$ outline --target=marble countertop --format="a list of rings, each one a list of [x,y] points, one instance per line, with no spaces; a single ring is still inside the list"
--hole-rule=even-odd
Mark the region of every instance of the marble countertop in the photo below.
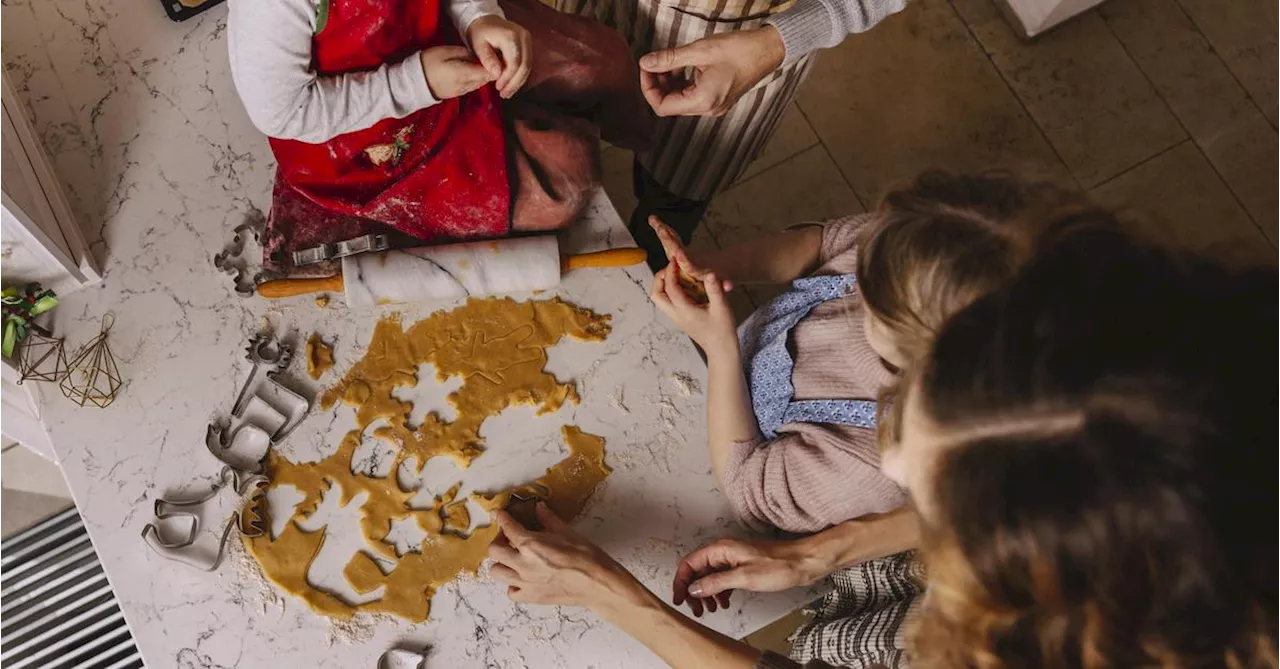
[[[61,465],[148,667],[372,666],[378,655],[395,644],[431,644],[431,666],[621,667],[659,665],[645,649],[583,610],[513,606],[497,584],[466,578],[437,593],[430,622],[416,626],[392,620],[363,619],[356,626],[336,627],[290,597],[276,598],[232,560],[214,574],[201,573],[151,554],[138,537],[155,496],[204,489],[220,468],[203,444],[206,423],[226,415],[250,366],[242,354],[248,338],[267,321],[280,332],[321,333],[337,341],[338,373],[361,355],[376,319],[390,308],[353,312],[337,301],[324,310],[305,297],[281,303],[241,298],[210,261],[242,220],[267,210],[273,162],[265,140],[251,127],[231,85],[225,45],[225,8],[216,8],[184,24],[170,23],[156,2],[5,0],[3,19],[4,62],[106,271],[103,283],[64,298],[55,327],[73,349],[96,334],[103,314],[116,315],[109,339],[125,381],[117,401],[106,409],[76,407],[53,387],[43,386],[44,416]],[[487,422],[483,434],[500,459],[482,457],[465,473],[428,470],[428,478],[458,478],[475,488],[532,478],[561,457],[557,428],[568,421],[608,439],[607,461],[615,470],[576,525],[659,593],[667,594],[677,559],[691,548],[735,530],[727,504],[716,488],[705,449],[704,366],[689,341],[656,315],[646,296],[651,273],[639,267],[571,273],[556,293],[577,304],[613,315],[614,333],[602,344],[568,343],[552,349],[549,370],[578,383],[583,403],[536,419],[528,409],[509,410]],[[711,625],[734,636],[749,633],[809,599],[812,593],[798,591],[773,596],[735,598],[734,610],[710,617]],[[315,457],[334,448],[353,420],[346,409],[314,411],[283,446],[296,456]],[[569,238],[568,246],[582,251],[631,243],[624,226],[602,193]],[[446,388],[427,381],[413,395],[417,412],[443,407]],[[418,320],[442,304],[401,308],[406,322]],[[298,361],[288,378],[314,393]],[[336,511],[327,517],[334,532],[351,519]]]

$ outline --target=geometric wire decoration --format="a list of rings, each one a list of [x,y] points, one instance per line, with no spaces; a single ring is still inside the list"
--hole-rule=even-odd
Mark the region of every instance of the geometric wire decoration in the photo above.
[[[68,372],[60,382],[60,388],[65,396],[82,406],[89,404],[104,408],[113,402],[122,383],[114,357],[108,345],[107,335],[114,322],[114,315],[108,314],[103,317],[100,334],[84,346],[70,363]]]
[[[28,380],[48,382],[60,382],[68,372],[68,365],[65,354],[64,340],[60,338],[53,338],[36,328],[32,328],[23,342],[19,366],[20,376],[18,384]]]

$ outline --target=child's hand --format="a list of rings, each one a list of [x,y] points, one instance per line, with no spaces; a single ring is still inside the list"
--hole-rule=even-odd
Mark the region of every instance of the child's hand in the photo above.
[[[529,77],[532,61],[531,34],[524,28],[497,15],[486,15],[474,20],[467,29],[467,36],[473,50],[494,81],[501,97],[510,98],[517,93]]]
[[[706,291],[707,301],[704,305],[694,301],[680,285],[676,266],[672,263],[655,276],[651,297],[657,308],[668,316],[710,356],[732,347],[736,351],[737,341],[734,315],[725,297],[722,282],[710,272],[704,277],[701,285]]]
[[[696,301],[705,301],[702,283],[711,270],[701,263],[691,258],[677,234],[657,216],[650,215],[649,224],[657,235],[670,264],[678,267],[680,283]],[[721,284],[724,292],[733,290],[733,282],[724,279]]]
[[[493,79],[489,72],[472,55],[464,46],[439,46],[422,50],[419,55],[430,91],[435,98],[439,100],[454,98],[475,91]]]

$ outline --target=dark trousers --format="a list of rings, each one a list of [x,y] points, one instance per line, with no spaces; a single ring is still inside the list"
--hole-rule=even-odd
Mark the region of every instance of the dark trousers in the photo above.
[[[648,223],[649,216],[655,215],[676,231],[685,245],[690,244],[694,233],[708,208],[709,202],[686,199],[672,193],[654,179],[637,160],[633,164],[633,191],[639,202],[629,221],[629,228],[639,247],[648,252],[648,263],[655,272],[667,266],[667,259],[659,239]]]

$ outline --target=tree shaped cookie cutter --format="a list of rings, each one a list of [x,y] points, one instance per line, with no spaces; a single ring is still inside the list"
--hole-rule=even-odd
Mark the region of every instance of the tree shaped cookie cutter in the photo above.
[[[234,530],[249,538],[261,536],[267,532],[270,524],[265,490],[268,479],[262,475],[240,473],[228,466],[224,466],[209,492],[193,499],[177,500],[158,498],[154,501],[154,514],[157,521],[172,519],[187,519],[189,523],[187,533],[177,540],[165,539],[156,523],[149,523],[143,527],[141,534],[144,542],[155,552],[163,557],[209,572],[215,571],[220,565],[225,553],[227,543]],[[216,554],[211,563],[203,562],[187,550],[195,543],[200,531],[200,517],[197,510],[215,498],[228,485],[239,498],[238,509],[231,514],[221,533]]]

